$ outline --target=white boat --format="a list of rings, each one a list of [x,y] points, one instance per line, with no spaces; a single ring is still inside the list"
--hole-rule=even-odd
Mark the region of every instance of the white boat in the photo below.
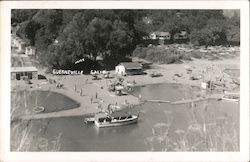
[[[94,122],[96,126],[100,128],[103,127],[109,127],[120,126],[130,124],[136,123],[138,120],[139,114],[137,115],[125,115],[113,117],[109,115],[108,115],[104,117],[100,117],[96,118]]]
[[[222,100],[223,100],[234,102],[239,102],[240,98],[238,97],[240,96],[232,95],[227,94],[228,95],[224,95],[222,98]]]

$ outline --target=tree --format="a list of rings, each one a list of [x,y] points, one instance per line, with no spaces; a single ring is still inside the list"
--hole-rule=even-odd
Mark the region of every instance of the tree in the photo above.
[[[87,26],[84,16],[82,13],[78,12],[74,16],[72,20],[65,26],[61,34],[56,38],[58,42],[57,43],[53,42],[49,42],[47,43],[48,49],[46,53],[45,53],[41,56],[43,60],[44,64],[49,64],[52,69],[52,67],[57,68],[66,68],[70,67],[70,69],[76,60],[81,59],[85,56],[84,45],[83,47],[84,37],[84,30]],[[43,40],[50,40],[45,37]],[[46,42],[42,43],[45,44]],[[45,32],[44,29],[43,32]]]
[[[108,42],[107,43],[107,51],[104,56],[103,54],[104,60],[104,62],[107,67],[111,67],[118,64],[120,61],[124,60],[126,56],[130,54],[134,49],[135,48],[133,42],[134,41],[133,34],[129,29],[128,26],[128,24],[119,20],[117,20],[113,23],[112,28],[112,32],[110,33],[110,37]]]
[[[227,31],[227,27],[226,29],[227,23],[224,21],[225,20],[212,18],[207,21],[207,25],[203,28],[202,29],[197,31],[193,31],[190,36],[191,42],[196,44],[199,45],[206,45],[204,46],[213,45],[223,45],[227,44],[227,37],[226,35]]]
[[[28,22],[24,30],[25,30],[25,37],[30,40],[30,43],[32,46],[35,45],[35,38],[37,30],[40,28],[40,24],[35,22],[35,21],[32,20]]]
[[[31,42],[31,44],[36,46],[39,54],[39,60],[45,64],[60,68],[70,65],[69,67],[74,67],[74,62],[82,58],[89,59],[89,66],[92,66],[92,63],[97,63],[96,59],[98,55],[103,57],[105,66],[109,66],[123,60],[133,52],[137,45],[143,42],[143,37],[148,36],[153,31],[164,31],[169,32],[173,35],[183,30],[187,31],[190,35],[191,42],[200,45],[218,45],[225,44],[227,39],[239,41],[240,37],[239,16],[237,15],[230,18],[224,16],[222,10],[124,10],[96,10],[92,9],[86,10],[12,10],[12,22],[20,22],[20,28],[17,33],[23,38],[28,38]]]
[[[110,39],[110,35],[112,31],[112,22],[108,20],[99,18],[94,18],[88,25],[85,31],[86,38],[85,40],[85,44],[84,46],[86,47],[87,51],[91,56],[95,60],[98,55],[101,55],[108,51],[107,44],[108,43]]]
[[[190,36],[191,43],[192,43],[196,45],[205,45],[206,47],[213,44],[213,37],[211,32],[207,30],[202,30],[198,31],[193,31]]]
[[[232,18],[226,20],[226,33],[229,43],[230,44],[239,45],[240,41],[240,18],[236,11],[235,10],[233,17],[230,17]]]
[[[40,26],[39,30],[37,30],[36,34],[35,43],[39,48],[37,49],[42,50],[43,50],[47,49],[48,45],[49,45],[54,42],[54,41],[58,36],[61,31],[62,19],[62,10],[39,10],[32,18],[33,21],[39,24],[40,24]]]
[[[30,19],[40,10],[32,9],[14,9],[12,10],[11,11],[11,23],[12,25],[17,23],[21,23],[28,20],[32,20]]]

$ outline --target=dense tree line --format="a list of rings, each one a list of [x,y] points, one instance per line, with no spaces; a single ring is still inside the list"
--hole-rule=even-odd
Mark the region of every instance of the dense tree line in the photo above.
[[[199,45],[222,45],[232,41],[239,42],[240,24],[238,15],[231,17],[225,17],[222,10],[12,10],[11,15],[11,22],[13,26],[19,24],[20,27],[17,33],[20,37],[28,39],[39,51],[38,55],[41,63],[51,68],[81,68],[85,65],[85,68],[92,68],[96,65],[97,57],[101,56],[104,59],[102,65],[106,67],[111,67],[123,60],[132,53],[136,46],[142,42],[143,37],[148,36],[151,31],[167,31],[174,34],[183,30],[188,32],[191,43]],[[75,66],[74,62],[85,57],[86,62]]]

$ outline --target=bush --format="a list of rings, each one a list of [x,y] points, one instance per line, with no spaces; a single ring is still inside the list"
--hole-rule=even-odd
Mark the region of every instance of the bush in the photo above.
[[[190,55],[188,54],[183,54],[182,59],[185,60],[191,61],[192,60]]]
[[[183,61],[180,60],[191,60],[191,57],[188,55],[184,53],[181,53],[174,48],[170,48],[166,49],[165,47],[148,47],[142,48],[144,47],[139,47],[134,50],[133,55],[135,57],[137,57],[148,60],[152,62],[163,64],[179,63]]]
[[[201,59],[203,54],[201,52],[197,51],[193,51],[191,55],[192,55],[192,57],[199,59]]]

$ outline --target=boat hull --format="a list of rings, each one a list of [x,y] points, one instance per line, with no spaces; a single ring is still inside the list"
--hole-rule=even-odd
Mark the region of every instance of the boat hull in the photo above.
[[[230,95],[224,95],[222,98],[222,100],[233,102],[239,102],[240,98],[238,96]]]
[[[136,123],[138,121],[138,117],[136,116],[134,116],[134,117],[130,119],[120,120],[108,122],[101,122],[95,121],[95,126],[97,126],[99,128],[108,127],[112,127],[126,125]]]
[[[239,102],[239,99],[234,99],[226,98],[222,97],[222,100],[233,102]]]

